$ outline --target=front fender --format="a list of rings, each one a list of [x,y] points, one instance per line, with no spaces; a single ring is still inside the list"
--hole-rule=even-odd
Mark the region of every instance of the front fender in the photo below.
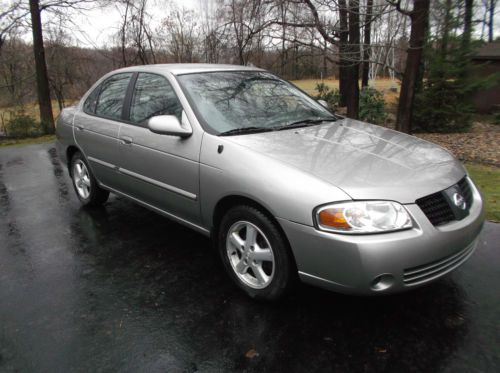
[[[309,226],[313,225],[313,210],[316,206],[330,202],[350,200],[349,196],[340,189],[313,176],[291,166],[253,151],[234,143],[223,137],[218,137],[205,133],[202,143],[200,158],[200,205],[203,224],[210,229],[213,224],[213,213],[216,205],[223,198],[230,195],[237,195],[251,199],[265,207],[273,216]],[[219,153],[220,145],[224,149]]]

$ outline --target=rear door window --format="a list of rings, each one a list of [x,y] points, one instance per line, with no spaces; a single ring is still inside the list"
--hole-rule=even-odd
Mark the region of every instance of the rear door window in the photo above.
[[[92,91],[85,101],[84,106],[83,108],[85,112],[91,114],[95,114],[95,110],[98,97],[100,91],[101,85],[100,85]]]
[[[96,105],[95,115],[118,120],[122,119],[122,112],[125,98],[128,86],[133,73],[120,73],[110,77],[104,81],[101,85],[100,93]]]

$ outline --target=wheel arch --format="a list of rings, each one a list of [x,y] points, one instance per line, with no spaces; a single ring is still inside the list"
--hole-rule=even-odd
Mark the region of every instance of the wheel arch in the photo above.
[[[75,153],[80,152],[82,151],[75,145],[69,145],[66,150],[66,157],[68,170],[70,170],[71,166],[71,160]]]
[[[229,195],[220,199],[215,206],[212,218],[211,238],[214,244],[217,245],[217,234],[220,224],[225,213],[235,206],[241,205],[245,205],[253,207],[260,211],[275,224],[275,225],[280,232],[290,252],[295,268],[297,267],[294,255],[288,237],[278,221],[268,208],[251,198],[240,195]]]

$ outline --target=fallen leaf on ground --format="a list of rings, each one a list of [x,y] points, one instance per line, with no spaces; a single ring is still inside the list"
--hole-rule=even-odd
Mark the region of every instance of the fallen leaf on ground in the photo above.
[[[245,357],[249,359],[252,359],[260,355],[259,354],[255,349],[250,349],[250,350],[246,352]]]

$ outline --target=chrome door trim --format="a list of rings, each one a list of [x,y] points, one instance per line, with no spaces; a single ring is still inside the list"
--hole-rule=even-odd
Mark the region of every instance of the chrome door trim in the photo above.
[[[210,236],[210,231],[205,228],[168,212],[148,203],[124,193],[117,190],[106,185],[101,183],[100,186],[105,189],[109,190],[111,192],[129,199],[141,205],[173,220],[187,226],[192,228],[200,233],[204,234],[206,236]]]
[[[197,195],[176,187],[170,185],[156,180],[142,175],[122,168],[118,168],[118,171],[121,173],[135,178],[148,183],[164,189],[182,196],[195,201],[197,200]]]
[[[87,159],[90,161],[109,168],[114,169],[123,174],[129,176],[156,186],[174,193],[178,194],[191,200],[196,201],[197,199],[197,195],[184,190],[162,182],[156,180],[142,175],[128,170],[123,168],[120,168],[114,165],[104,161],[89,156]]]
[[[104,161],[98,159],[90,156],[86,158],[90,161],[98,164],[109,168],[115,169],[118,168],[114,165]]]

